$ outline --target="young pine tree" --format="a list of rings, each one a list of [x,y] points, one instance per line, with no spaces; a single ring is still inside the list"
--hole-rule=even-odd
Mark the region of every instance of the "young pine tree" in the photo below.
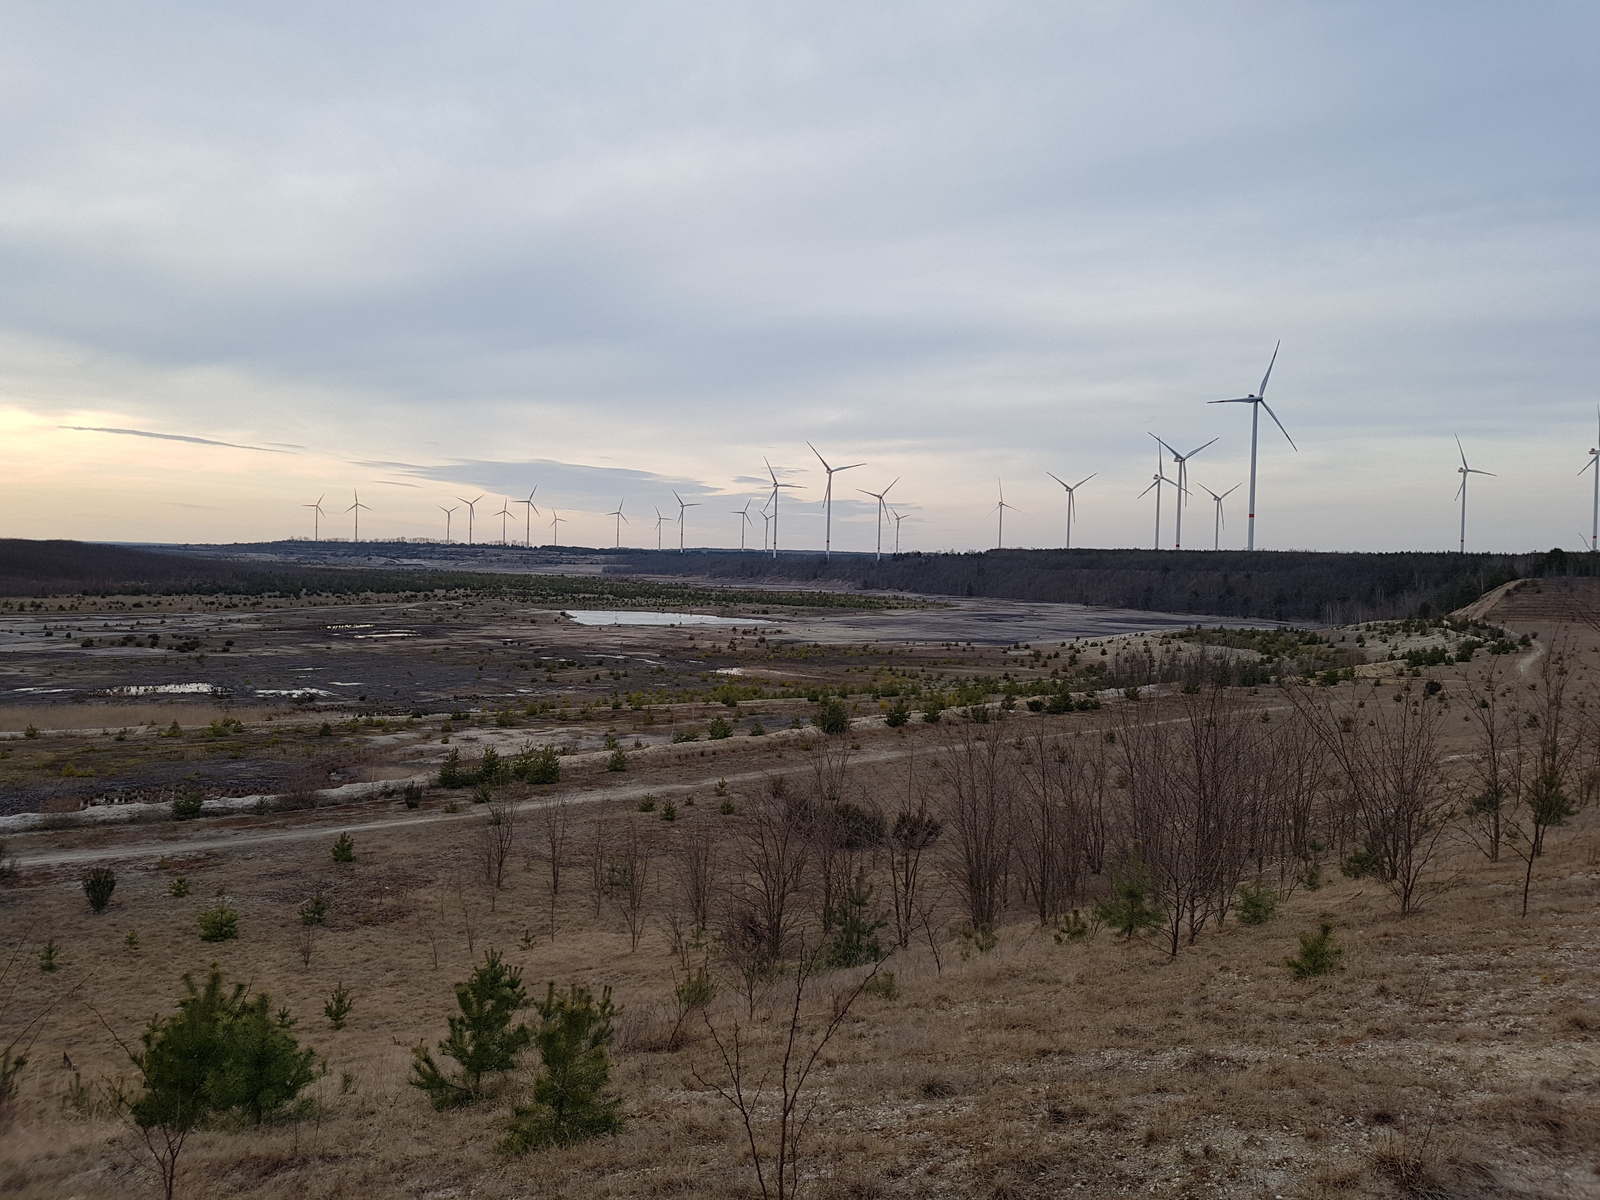
[[[424,1043],[415,1047],[411,1085],[425,1091],[436,1110],[472,1103],[484,1095],[487,1077],[512,1071],[522,1050],[533,1040],[534,1032],[526,1023],[512,1024],[517,1012],[529,1005],[519,970],[507,966],[497,951],[490,950],[468,980],[455,988],[461,1015],[448,1017],[448,1036],[437,1045],[439,1050],[458,1064],[461,1070],[452,1077],[443,1073]]]
[[[541,1021],[535,1038],[543,1063],[533,1085],[531,1103],[516,1109],[499,1148],[506,1154],[555,1145],[565,1145],[619,1131],[623,1123],[618,1100],[600,1096],[611,1076],[607,1046],[612,1038],[615,1009],[608,986],[597,1003],[588,988],[574,983],[563,993],[551,982],[545,999],[535,1005]]]
[[[1151,901],[1153,890],[1145,866],[1136,857],[1112,869],[1112,896],[1096,904],[1096,915],[1101,923],[1130,939],[1136,935],[1162,926],[1166,920],[1160,907]]]

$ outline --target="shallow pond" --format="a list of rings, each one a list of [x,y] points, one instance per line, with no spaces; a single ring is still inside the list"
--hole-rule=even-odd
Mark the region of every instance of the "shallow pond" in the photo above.
[[[704,625],[726,626],[762,625],[770,622],[752,618],[732,618],[701,614],[629,610],[564,610],[563,614],[579,624],[588,626],[609,625],[653,626]]]

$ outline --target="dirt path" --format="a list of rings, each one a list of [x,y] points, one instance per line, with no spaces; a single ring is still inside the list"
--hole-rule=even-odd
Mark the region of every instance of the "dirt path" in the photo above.
[[[317,815],[313,822],[288,828],[219,831],[180,840],[156,840],[29,853],[25,849],[15,854],[19,869],[81,865],[115,860],[128,861],[203,850],[234,851],[327,838],[332,831],[371,832],[453,822],[470,822],[481,817],[475,806],[469,805],[460,812],[450,813],[441,809],[397,815],[368,815],[354,810],[341,819],[331,809]],[[531,813],[562,802],[577,804],[636,801],[654,790],[685,788],[710,791],[720,778],[730,784],[754,783],[771,773],[769,768],[728,774],[722,771],[689,779],[608,786],[609,781],[577,783],[513,805],[515,813]],[[850,761],[856,765],[872,765],[913,755],[943,753],[944,746],[901,749],[897,746],[856,752]],[[172,829],[165,824],[153,828]]]

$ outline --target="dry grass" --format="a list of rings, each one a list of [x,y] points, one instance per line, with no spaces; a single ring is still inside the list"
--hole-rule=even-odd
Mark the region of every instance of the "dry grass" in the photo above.
[[[1154,944],[1098,938],[1063,946],[1018,910],[987,954],[947,936],[937,962],[925,944],[895,957],[896,998],[863,995],[819,1065],[802,1173],[807,1197],[1288,1196],[1578,1197],[1600,1195],[1600,1004],[1596,990],[1600,824],[1590,812],[1554,836],[1525,920],[1518,916],[1519,862],[1489,863],[1463,841],[1448,852],[1456,885],[1404,920],[1382,888],[1344,879],[1292,896],[1272,924],[1211,930],[1171,960]],[[102,1100],[104,1083],[128,1072],[102,1022],[127,1039],[177,997],[179,975],[212,961],[286,1003],[327,1065],[310,1118],[261,1130],[211,1129],[193,1139],[180,1171],[180,1195],[278,1198],[751,1196],[756,1193],[736,1116],[693,1078],[716,1065],[702,1025],[692,1018],[672,1051],[672,982],[684,963],[669,947],[670,869],[658,858],[650,928],[634,952],[619,911],[604,903],[596,917],[582,862],[569,864],[554,939],[546,938],[546,882],[527,813],[506,890],[490,895],[478,856],[477,816],[424,821],[355,829],[357,862],[336,867],[327,850],[341,826],[329,811],[273,818],[311,836],[217,844],[200,826],[30,835],[33,847],[120,846],[124,838],[160,839],[165,856],[123,861],[110,910],[90,915],[73,868],[33,867],[0,895],[0,920],[9,938],[62,945],[62,968],[48,975],[28,966],[0,1015],[0,1036],[58,999],[35,1044],[15,1116],[0,1145],[0,1194],[21,1199],[154,1193],[154,1172]],[[509,1160],[493,1152],[505,1116],[526,1090],[525,1071],[482,1108],[436,1115],[406,1082],[413,1044],[441,1037],[453,986],[490,945],[503,951],[536,989],[547,979],[612,986],[622,1007],[614,1077],[630,1123],[617,1139]],[[764,768],[803,772],[808,753],[790,745],[722,746],[720,760],[683,759],[660,792],[701,797],[674,828],[617,800],[594,799],[581,814],[637,823],[652,838],[698,823],[725,834],[740,820],[719,815],[709,785],[726,773],[735,802],[747,804]],[[1295,983],[1280,966],[1301,933],[1326,920],[1335,925],[1348,969],[1321,982]],[[887,799],[903,771],[901,734],[865,734],[859,785]],[[221,894],[240,912],[240,941],[202,945],[195,918]],[[296,906],[317,891],[329,900],[330,916],[303,966]],[[782,997],[761,1000],[752,1034],[759,1064],[771,1061]],[[321,1018],[323,998],[340,981],[353,990],[356,1008],[341,1032]],[[743,1000],[726,980],[713,1019],[743,1018]],[[810,1026],[823,1019],[833,981],[820,981],[807,1007]],[[617,784],[658,786],[641,768]],[[169,894],[181,874],[191,894]]]

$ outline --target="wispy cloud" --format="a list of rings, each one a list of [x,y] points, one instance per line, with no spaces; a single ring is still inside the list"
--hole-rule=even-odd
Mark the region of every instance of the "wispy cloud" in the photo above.
[[[67,430],[111,434],[181,442],[200,445],[240,449],[272,454],[290,454],[289,450],[239,444],[185,435],[167,434],[140,430],[104,427],[68,426],[60,426]]]

